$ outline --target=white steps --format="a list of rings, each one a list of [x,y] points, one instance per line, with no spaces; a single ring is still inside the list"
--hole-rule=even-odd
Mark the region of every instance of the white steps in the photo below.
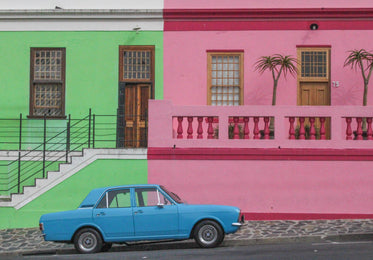
[[[13,194],[10,196],[0,196],[0,207],[13,207],[18,209],[24,206],[44,193],[73,175],[91,163],[98,159],[147,159],[147,149],[83,149],[83,156],[78,156],[75,154],[71,158],[71,163],[61,163],[59,166],[59,171],[53,172],[47,172],[47,179],[36,179],[35,186],[25,186],[22,194]]]

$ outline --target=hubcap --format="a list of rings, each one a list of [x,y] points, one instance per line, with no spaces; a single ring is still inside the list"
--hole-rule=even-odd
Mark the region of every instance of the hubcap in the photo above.
[[[217,230],[214,226],[210,225],[205,225],[199,230],[198,234],[199,240],[205,244],[211,244],[215,242],[217,238]]]
[[[97,241],[96,236],[89,232],[86,232],[81,234],[78,241],[79,245],[79,246],[82,250],[87,252],[93,250],[97,245]]]

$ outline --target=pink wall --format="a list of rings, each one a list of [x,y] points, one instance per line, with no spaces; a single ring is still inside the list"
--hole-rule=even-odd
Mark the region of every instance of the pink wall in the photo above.
[[[280,213],[297,214],[301,213],[346,214],[373,214],[373,176],[371,170],[373,166],[373,162],[363,162],[305,161],[248,161],[238,160],[228,161],[220,160],[216,161],[208,160],[149,160],[149,183],[156,182],[166,186],[177,193],[189,203],[216,204],[234,205],[240,207],[243,212],[250,213]]]
[[[348,31],[324,30],[313,31],[309,30],[305,31],[296,30],[292,31],[271,31],[185,31],[181,32],[171,31],[164,32],[164,59],[164,86],[164,99],[172,100],[174,104],[187,105],[207,105],[207,55],[206,50],[244,50],[244,105],[270,105],[272,94],[272,82],[271,73],[265,72],[262,76],[254,70],[254,63],[261,56],[279,53],[296,57],[297,45],[331,45],[331,81],[340,81],[340,88],[331,88],[331,105],[362,105],[363,85],[360,72],[351,69],[343,66],[348,50],[364,48],[370,50],[373,37],[373,32],[365,30]],[[277,101],[277,105],[296,105],[297,99],[297,79],[289,75],[286,79],[281,78],[279,83]],[[373,105],[373,91],[369,91],[368,104]],[[373,83],[369,82],[371,88]]]
[[[373,5],[371,0],[323,0],[302,1],[296,0],[267,0],[263,1],[253,0],[202,0],[165,0],[164,4],[164,8],[186,9],[187,8],[307,8],[319,8],[323,7],[328,8],[334,7],[335,8],[339,8],[352,7],[356,8],[361,7],[372,7]]]

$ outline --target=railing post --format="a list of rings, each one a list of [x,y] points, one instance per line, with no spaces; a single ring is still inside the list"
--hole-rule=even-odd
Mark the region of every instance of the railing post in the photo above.
[[[91,107],[89,110],[89,119],[88,134],[88,148],[90,148],[91,136]]]
[[[203,117],[198,117],[198,125],[197,132],[198,136],[197,134],[197,139],[203,139],[203,126],[202,128]]]
[[[92,126],[92,145],[93,147],[91,148],[95,148],[95,114],[93,114],[93,118],[92,121],[93,119]]]
[[[352,126],[351,128],[352,118],[350,117],[346,117],[345,121],[346,120],[347,127],[346,128],[346,140],[350,140],[354,139],[352,137]]]
[[[178,116],[177,118],[178,122],[177,135],[178,133],[177,138],[178,139],[183,139],[183,128],[182,124],[183,118],[182,116]]]
[[[69,113],[67,125],[67,129],[66,133],[67,131],[66,142],[66,162],[68,162],[68,157],[70,149],[70,132],[71,120],[71,116]]]
[[[254,117],[254,129],[253,131],[254,135],[254,139],[260,139],[260,137],[259,132],[260,134],[258,123],[259,125],[259,117]]]
[[[44,114],[44,121],[43,138],[43,169],[42,167],[43,173],[43,178],[45,178],[45,163],[46,159],[45,161],[46,153],[46,114]]]
[[[16,193],[20,193],[20,189],[21,175],[21,158],[22,140],[22,112],[20,115],[19,132],[19,141],[18,158],[18,179],[17,188],[18,192]]]
[[[290,125],[289,130],[289,139],[292,140],[296,139],[295,136],[295,131],[294,127],[295,117],[289,117],[289,121]]]

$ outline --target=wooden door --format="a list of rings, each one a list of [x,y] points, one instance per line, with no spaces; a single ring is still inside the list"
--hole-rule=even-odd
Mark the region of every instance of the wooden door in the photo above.
[[[326,47],[325,48],[311,47],[299,47],[298,52],[298,105],[305,106],[330,106],[330,48]],[[330,120],[328,117],[325,122],[326,138],[330,139]],[[316,118],[315,124],[316,132],[320,129],[320,123],[319,118]],[[305,128],[309,127],[309,119],[306,119],[305,124]]]
[[[300,105],[313,106],[321,106],[330,105],[329,90],[329,84],[326,82],[300,82]],[[330,137],[330,118],[326,118],[325,124],[326,138],[329,139]],[[319,118],[316,118],[315,123],[315,127],[318,133],[320,127],[320,123]],[[305,128],[309,127],[310,123],[308,118],[306,118],[305,123]]]
[[[330,105],[329,92],[329,86],[328,82],[301,82],[300,85],[300,105],[306,105],[317,106]]]
[[[125,110],[124,114],[125,122],[124,132],[125,140],[124,146],[127,147],[137,148],[140,147],[147,147],[147,123],[148,105],[148,101],[151,95],[151,88],[149,84],[132,84],[125,87],[125,104],[124,108]]]
[[[147,130],[148,100],[154,97],[154,46],[119,46],[119,99],[118,110],[117,133],[117,147],[126,147],[130,148],[147,147]]]

